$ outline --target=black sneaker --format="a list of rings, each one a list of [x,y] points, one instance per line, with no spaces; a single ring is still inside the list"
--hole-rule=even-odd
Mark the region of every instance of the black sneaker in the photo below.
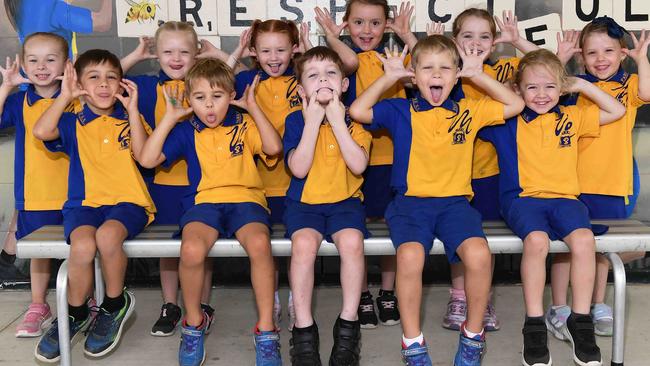
[[[572,312],[567,321],[566,336],[572,344],[573,352],[573,357],[576,364],[583,366],[602,366],[602,359],[600,350],[596,343],[593,321],[591,315],[587,314],[586,315],[578,314]]]
[[[201,307],[202,311],[206,314],[207,318],[207,324],[205,329],[205,333],[206,335],[210,333],[211,327],[212,322],[213,324],[215,308],[214,310],[209,304],[205,304],[201,303]]]
[[[319,338],[318,329],[315,321],[314,324],[306,328],[299,328],[295,326],[292,331],[292,337],[290,340],[290,354],[292,366],[321,366],[321,363],[319,351]]]
[[[378,298],[376,299],[377,305],[379,312],[379,319],[382,324],[388,326],[396,325],[400,323],[400,316],[399,311],[397,305],[397,299],[393,291],[388,291],[380,290]]]
[[[378,321],[377,316],[375,312],[373,298],[369,291],[362,293],[358,309],[358,316],[361,328],[366,329],[373,329],[377,327]]]
[[[360,350],[360,346],[361,334],[359,321],[347,321],[338,317],[335,323],[333,331],[334,342],[329,361],[329,366],[359,366]]]
[[[151,331],[151,335],[164,337],[165,336],[170,336],[175,333],[176,327],[181,318],[181,308],[175,304],[171,303],[162,304],[161,311],[159,318],[153,326]]]
[[[522,362],[524,366],[550,366],[552,362],[551,356],[547,344],[547,330],[542,316],[538,318],[528,318],[525,323],[522,332],[524,340],[522,355]]]

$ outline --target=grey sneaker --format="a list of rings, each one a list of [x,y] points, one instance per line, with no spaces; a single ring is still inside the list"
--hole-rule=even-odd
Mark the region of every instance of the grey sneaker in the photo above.
[[[551,306],[547,311],[545,315],[545,323],[548,330],[550,332],[558,339],[563,341],[567,341],[568,339],[565,335],[566,322],[571,313],[571,308],[567,305],[563,305],[555,307]]]
[[[611,337],[613,333],[613,315],[612,308],[606,304],[602,303],[592,304],[590,313],[593,319],[594,326],[595,330],[595,334],[600,336]]]

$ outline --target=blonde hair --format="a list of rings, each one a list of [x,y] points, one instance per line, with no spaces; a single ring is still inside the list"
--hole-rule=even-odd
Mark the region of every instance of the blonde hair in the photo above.
[[[561,62],[555,54],[545,49],[537,49],[539,50],[532,51],[526,54],[520,61],[517,69],[514,75],[514,83],[520,85],[524,72],[528,68],[534,66],[543,67],[547,69],[552,75],[556,76],[559,83],[560,88],[563,89],[567,86],[569,81],[567,72]]]
[[[171,21],[164,22],[160,22],[157,30],[154,37],[156,46],[160,39],[161,34],[165,31],[176,32],[185,32],[189,34],[192,38],[192,45],[194,48],[195,52],[198,51],[199,43],[198,36],[194,28],[193,23],[189,22]]]
[[[463,24],[469,17],[476,17],[487,21],[489,25],[491,33],[494,39],[496,36],[496,24],[494,19],[490,13],[487,10],[478,8],[468,8],[459,14],[454,20],[452,27],[452,34],[454,38],[459,34]]]
[[[24,39],[21,50],[21,58],[24,58],[25,54],[25,48],[28,43],[32,40],[38,38],[43,38],[46,40],[51,41],[55,43],[58,43],[63,54],[63,61],[67,60],[69,55],[69,47],[67,42],[64,38],[59,35],[53,33],[45,32],[37,32],[31,34]]]
[[[185,78],[185,89],[186,95],[189,95],[198,79],[205,79],[209,83],[211,87],[219,87],[230,93],[234,91],[235,78],[233,70],[224,62],[217,59],[208,58],[204,59],[198,60],[188,72]]]
[[[416,67],[420,54],[424,52],[431,53],[435,53],[448,52],[453,60],[454,65],[459,66],[460,62],[460,55],[454,42],[450,39],[442,35],[431,35],[418,41],[411,52],[411,61],[414,68]]]

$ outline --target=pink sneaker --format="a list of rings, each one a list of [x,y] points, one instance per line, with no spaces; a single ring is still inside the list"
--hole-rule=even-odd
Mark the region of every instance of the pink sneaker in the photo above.
[[[21,322],[17,327],[15,336],[18,338],[40,337],[43,333],[43,329],[48,327],[51,323],[52,319],[52,314],[49,306],[47,303],[43,304],[31,303],[28,308]]]
[[[483,320],[483,324],[485,331],[498,331],[500,328],[500,322],[497,317],[494,307],[491,301],[487,305]]]
[[[450,290],[450,296],[449,301],[447,305],[447,310],[443,318],[442,325],[444,328],[452,330],[460,330],[463,323],[466,319],[466,314],[467,308],[466,299],[463,297],[455,296],[452,294],[452,290]]]

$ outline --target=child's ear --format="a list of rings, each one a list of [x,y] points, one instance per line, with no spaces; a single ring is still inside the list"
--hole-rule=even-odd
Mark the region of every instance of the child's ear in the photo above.
[[[292,47],[292,54],[295,54],[299,52],[299,46],[296,44],[295,43]]]
[[[514,91],[518,96],[522,96],[522,94],[519,88],[519,85],[515,83],[512,83],[512,88]]]
[[[349,79],[346,77],[345,76],[342,80],[342,85],[341,83],[342,88],[341,89],[341,94],[345,93],[348,90],[349,86]]]
[[[250,47],[249,50],[250,56],[255,57],[257,57],[257,55],[256,51],[254,47]]]
[[[233,100],[235,100],[236,96],[236,92],[234,89],[230,94],[230,98],[231,102]]]
[[[297,89],[298,94],[301,99],[301,100],[305,100],[306,93],[305,92],[304,87],[303,89],[302,85],[298,84]]]

